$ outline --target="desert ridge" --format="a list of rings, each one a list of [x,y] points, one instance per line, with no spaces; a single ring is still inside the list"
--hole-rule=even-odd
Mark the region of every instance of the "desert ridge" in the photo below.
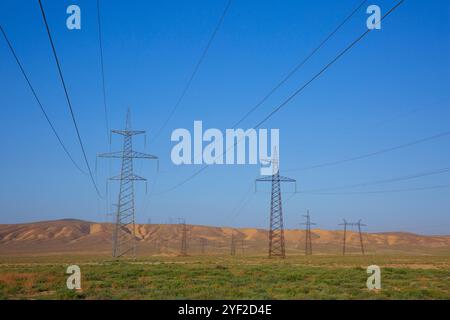
[[[72,219],[57,220],[18,224],[0,224],[0,255],[64,253],[109,254],[111,249],[113,224],[92,222]],[[239,228],[193,225],[189,225],[189,251],[191,255],[204,254],[229,254],[231,238],[234,233],[237,254],[262,255],[267,252],[268,230],[253,228]],[[363,233],[363,237],[365,248],[369,254],[386,253],[425,254],[450,253],[450,236],[426,236],[403,232],[387,232],[385,233]],[[176,255],[179,251],[181,235],[181,226],[177,224],[135,224],[136,240],[141,254],[157,254]],[[315,254],[341,254],[343,232],[339,230],[312,229],[312,239]],[[300,254],[304,251],[305,232],[300,229],[287,229],[285,233],[287,253]],[[348,254],[358,254],[359,242],[358,232],[347,231],[347,240]]]

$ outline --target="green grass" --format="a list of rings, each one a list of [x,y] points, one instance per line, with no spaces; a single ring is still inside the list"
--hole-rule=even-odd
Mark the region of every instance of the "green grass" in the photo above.
[[[2,259],[0,263],[0,299],[450,299],[450,256],[444,256],[372,256],[362,257],[356,256],[342,257],[336,256],[290,257],[285,260],[272,260],[262,257],[175,257],[159,258],[153,257],[136,261],[103,261],[99,258],[79,257],[65,257],[63,262],[57,257],[41,257],[35,262],[21,258],[16,260],[12,258]],[[82,290],[78,292],[66,289],[66,270],[68,264],[79,264],[82,274]],[[380,265],[382,275],[382,290],[376,292],[367,290],[366,285],[367,276],[366,267],[372,264]]]

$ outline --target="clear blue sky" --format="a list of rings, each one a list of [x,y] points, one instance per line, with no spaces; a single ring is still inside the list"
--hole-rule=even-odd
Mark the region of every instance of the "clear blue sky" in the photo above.
[[[299,190],[333,187],[401,176],[448,167],[450,162],[450,136],[366,159],[328,167],[296,172],[283,171],[354,156],[398,145],[449,130],[450,38],[450,3],[445,0],[422,1],[408,0],[382,24],[382,30],[372,32],[316,81],[265,124],[265,128],[280,128],[281,150],[281,173],[298,180]],[[136,173],[149,178],[149,191],[162,191],[183,180],[199,168],[194,166],[173,166],[170,160],[170,134],[174,128],[192,128],[194,120],[203,120],[205,127],[227,129],[271,89],[292,67],[306,56],[357,4],[360,0],[280,1],[234,1],[181,106],[156,143],[148,145],[145,151],[160,156],[161,162],[159,174],[154,163],[137,162]],[[102,16],[106,90],[112,128],[122,129],[127,108],[132,107],[134,128],[148,130],[150,138],[167,116],[186,83],[226,4],[226,0],[170,1],[102,1]],[[64,218],[105,221],[106,201],[98,199],[87,177],[80,174],[66,157],[42,116],[4,41],[0,38],[0,132],[2,139],[0,175],[0,224]],[[161,196],[146,197],[144,185],[136,186],[138,222],[167,222],[182,217],[193,224],[268,227],[270,193],[268,188],[257,194],[250,193],[247,205],[235,215],[233,211],[260,173],[257,166],[213,166],[184,186]],[[92,167],[97,153],[108,151],[102,102],[101,78],[95,0],[43,0],[80,129]],[[297,228],[305,209],[310,209],[312,218],[321,228],[336,229],[342,218],[367,222],[369,231],[409,231],[430,234],[450,234],[450,189],[379,194],[327,195],[297,194],[284,207],[286,228]],[[82,164],[82,156],[69,115],[37,1],[26,0],[1,0],[0,5],[0,22],[8,34],[44,105],[77,161]],[[249,129],[365,30],[366,12],[363,8],[287,83],[241,126]],[[359,192],[422,187],[449,184],[450,173],[412,180],[340,191]],[[82,30],[69,31],[65,25],[66,9],[69,4],[78,4],[82,11]],[[104,193],[106,176],[117,174],[120,169],[118,161],[98,160],[97,180]],[[378,4],[384,13],[397,1],[377,0],[367,4]],[[121,150],[121,140],[114,136],[112,150]],[[111,184],[110,203],[117,197],[117,188]],[[135,140],[136,149],[144,151],[143,138]]]

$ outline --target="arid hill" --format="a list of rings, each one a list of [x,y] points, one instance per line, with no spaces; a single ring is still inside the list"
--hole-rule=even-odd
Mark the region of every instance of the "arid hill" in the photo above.
[[[0,255],[36,255],[69,253],[74,254],[110,254],[113,225],[109,223],[99,223],[76,220],[59,220],[20,224],[6,224],[0,225]],[[203,254],[229,254],[230,250],[231,236],[233,232],[236,240],[236,254],[263,254],[267,253],[268,231],[264,229],[217,227],[189,225],[189,254],[193,255],[202,254],[202,249],[201,243],[206,241]],[[410,233],[398,232],[388,233],[363,233],[363,240],[366,251],[370,254],[392,253],[407,254],[431,254],[450,253],[450,236],[424,236]],[[179,251],[181,235],[181,226],[174,224],[138,224],[136,228],[139,255],[162,254],[175,255]],[[312,229],[313,249],[315,254],[342,254],[343,231],[337,231]],[[303,253],[305,234],[303,230],[285,230],[287,252],[291,254],[299,254]],[[347,232],[348,254],[358,254],[360,240],[358,234],[354,232]]]

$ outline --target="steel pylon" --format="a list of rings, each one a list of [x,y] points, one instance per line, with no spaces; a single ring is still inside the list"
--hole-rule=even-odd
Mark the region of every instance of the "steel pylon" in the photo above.
[[[360,219],[359,221],[355,223],[353,222],[348,222],[344,219],[343,218],[343,223],[339,224],[344,226],[343,241],[343,254],[345,257],[346,253],[346,235],[348,227],[349,226],[356,226],[358,229],[359,238],[360,242],[360,247],[362,255],[365,255],[363,240],[362,235],[361,226],[367,226],[366,224],[362,224]]]
[[[133,136],[146,133],[143,130],[131,130],[131,111],[128,109],[126,120],[126,126],[124,130],[112,130],[111,132],[115,134],[122,135],[124,139],[123,144],[123,151],[99,154],[99,157],[108,158],[118,158],[122,160],[121,170],[121,174],[110,178],[110,180],[116,180],[120,181],[120,188],[116,213],[115,218],[115,224],[113,232],[113,246],[112,253],[113,257],[118,258],[127,255],[136,258],[136,244],[135,221],[135,204],[134,181],[146,181],[146,179],[134,174],[133,169],[133,159],[147,159],[154,160],[159,159],[155,156],[139,152],[133,151]]]
[[[308,211],[307,209],[307,213],[306,215],[302,215],[306,218],[306,222],[305,223],[301,223],[301,225],[305,225],[305,255],[312,255],[312,240],[311,229],[311,225],[315,225],[315,223],[312,223],[310,219],[309,209]]]
[[[279,162],[277,150],[275,148],[272,159],[266,161],[272,163],[272,175],[257,179],[256,182],[271,182],[272,187],[271,194],[270,219],[269,240],[269,249],[268,254],[269,258],[275,257],[286,258],[285,249],[284,224],[283,220],[282,201],[281,182],[291,182],[296,183],[295,179],[280,176],[279,171]]]
[[[187,256],[188,254],[188,235],[189,229],[184,219],[181,219],[179,223],[181,225],[181,229],[182,235],[181,239],[180,256]]]

